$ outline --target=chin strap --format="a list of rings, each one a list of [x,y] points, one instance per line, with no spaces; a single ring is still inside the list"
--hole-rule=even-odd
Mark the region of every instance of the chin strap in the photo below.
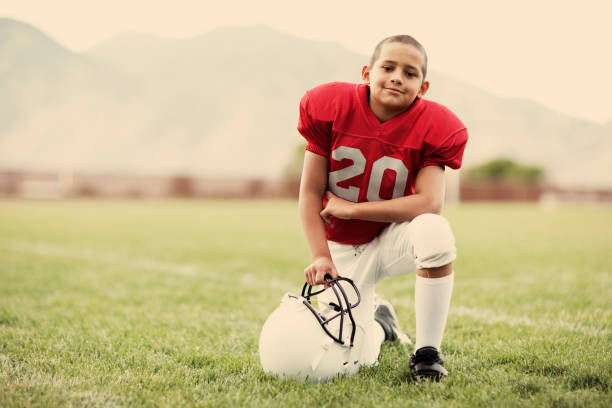
[[[356,330],[356,324],[351,310],[360,304],[361,299],[359,291],[354,283],[351,279],[341,277],[333,278],[327,274],[324,279],[334,293],[338,301],[338,305],[331,303],[337,313],[327,319],[323,317],[313,308],[310,298],[317,295],[328,289],[326,288],[312,293],[312,286],[306,282],[302,289],[301,296],[306,299],[302,303],[310,310],[321,325],[326,334],[335,341],[344,345],[345,343],[342,339],[342,335],[344,323],[344,314],[347,313],[352,326],[350,341],[350,346],[353,347]],[[355,304],[350,304],[348,297],[343,287],[339,282],[344,281],[350,284],[356,293],[357,301]],[[327,328],[328,323],[340,316],[340,324],[338,336],[334,336]]]

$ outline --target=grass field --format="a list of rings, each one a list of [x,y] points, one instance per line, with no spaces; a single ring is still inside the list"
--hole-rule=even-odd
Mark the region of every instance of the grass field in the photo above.
[[[257,344],[260,327],[286,291],[297,291],[303,280],[302,271],[309,258],[298,223],[296,201],[84,201],[50,202],[0,201],[0,406],[280,406],[396,407],[417,406],[612,406],[612,207],[562,207],[546,210],[530,205],[471,204],[445,210],[458,241],[455,288],[443,348],[450,377],[442,384],[416,385],[409,380],[407,361],[412,350],[396,344],[384,344],[379,366],[362,369],[359,375],[323,384],[309,384],[266,377],[259,366]],[[394,303],[406,332],[414,333],[413,274],[382,283],[378,291]]]

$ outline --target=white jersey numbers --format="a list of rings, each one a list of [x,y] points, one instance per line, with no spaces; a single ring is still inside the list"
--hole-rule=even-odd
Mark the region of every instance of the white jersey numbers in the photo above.
[[[408,178],[408,170],[402,161],[396,158],[384,156],[374,162],[369,182],[367,194],[367,201],[380,201],[384,199],[380,197],[380,190],[385,170],[393,170],[396,174],[395,183],[392,198],[397,198],[403,196]]]
[[[332,151],[332,158],[337,161],[347,159],[351,160],[353,164],[342,169],[334,171],[329,174],[329,188],[333,193],[342,198],[353,202],[357,202],[361,188],[354,186],[342,187],[337,184],[354,177],[365,173],[367,162],[365,157],[359,149],[345,146],[341,146]],[[383,156],[375,161],[372,165],[372,170],[368,184],[367,197],[367,201],[382,201],[380,191],[384,174],[387,169],[395,172],[395,184],[393,189],[392,198],[397,198],[403,196],[408,178],[409,171],[402,160],[393,157]]]
[[[360,190],[360,188],[353,186],[346,188],[338,186],[338,183],[364,173],[366,163],[366,159],[359,149],[344,146],[340,146],[332,152],[332,158],[337,161],[348,159],[353,161],[352,165],[330,173],[328,178],[330,189],[331,191],[338,196],[352,202],[357,202]]]

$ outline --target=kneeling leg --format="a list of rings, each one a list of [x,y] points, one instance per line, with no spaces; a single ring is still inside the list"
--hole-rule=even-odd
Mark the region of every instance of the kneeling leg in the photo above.
[[[453,234],[448,223],[443,217],[433,214],[424,214],[414,219],[409,226],[417,274],[415,288],[416,338],[415,350],[426,346],[435,347],[439,351],[449,310],[454,278],[452,262],[456,256]]]

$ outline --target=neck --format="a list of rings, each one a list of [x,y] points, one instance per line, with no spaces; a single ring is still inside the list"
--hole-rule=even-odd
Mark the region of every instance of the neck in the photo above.
[[[402,110],[394,111],[390,111],[376,104],[373,104],[369,97],[368,93],[368,103],[372,111],[381,123],[383,123],[404,112],[410,109],[417,100],[418,98],[413,101],[408,107]]]

